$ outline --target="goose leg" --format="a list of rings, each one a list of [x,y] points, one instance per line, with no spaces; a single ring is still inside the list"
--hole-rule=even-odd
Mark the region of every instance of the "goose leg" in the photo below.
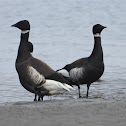
[[[42,100],[43,102],[43,96],[38,96],[38,101]]]
[[[38,101],[40,101],[40,96],[38,96]]]
[[[38,96],[38,101],[42,100],[43,102],[43,97],[45,96]]]
[[[35,96],[34,101],[37,101],[37,94],[35,92]]]
[[[41,96],[41,100],[43,101],[43,97],[45,96]]]
[[[89,88],[91,84],[87,84],[87,91],[86,98],[88,98],[88,96]]]
[[[80,85],[78,85],[79,97],[80,98],[82,98],[80,91]]]

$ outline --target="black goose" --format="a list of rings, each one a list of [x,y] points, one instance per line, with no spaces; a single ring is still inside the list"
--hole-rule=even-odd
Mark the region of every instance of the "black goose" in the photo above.
[[[27,20],[23,20],[11,26],[13,27],[16,27],[20,29],[21,31],[21,39],[18,51],[18,53],[16,61],[16,69],[19,76],[19,79],[23,87],[27,90],[32,93],[35,93],[35,97],[34,101],[36,101],[37,99],[36,100],[37,95],[39,95],[39,99],[38,100],[40,100],[40,94],[41,96],[42,100],[44,95],[49,95],[58,94],[65,90],[65,91],[69,91],[74,88],[70,87],[72,86],[66,85],[72,83],[67,80],[60,74],[56,72],[50,67],[45,63],[35,58],[31,55],[31,52],[33,52],[33,47],[32,43],[28,41],[29,36],[30,26],[29,22]],[[35,87],[39,88],[39,94]],[[52,80],[49,80],[50,79]]]
[[[80,89],[80,85],[85,84],[87,84],[87,92],[86,96],[88,99],[88,94],[89,88],[91,84],[92,83],[98,80],[102,75],[104,71],[104,65],[103,56],[103,52],[101,44],[101,35],[100,35],[102,31],[102,30],[107,27],[105,27],[99,24],[97,24],[93,26],[93,30],[91,31],[93,31],[94,39],[94,48],[90,56],[86,58],[82,58],[72,63],[65,66],[64,68],[57,70],[58,72],[62,73],[63,70],[66,70],[67,73],[68,71],[67,76],[69,73],[70,79],[71,77],[74,82],[75,82],[78,87],[79,94],[79,98],[81,98]]]

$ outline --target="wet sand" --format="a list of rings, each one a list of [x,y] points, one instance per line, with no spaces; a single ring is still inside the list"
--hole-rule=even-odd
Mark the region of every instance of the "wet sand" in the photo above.
[[[126,100],[119,100],[121,101],[113,100],[107,100],[99,98],[95,98],[97,99],[79,99],[59,100],[49,100],[41,102],[25,102],[7,103],[4,105],[0,105],[0,126],[36,126],[34,125],[39,126],[39,125],[44,126],[125,126],[126,124]]]

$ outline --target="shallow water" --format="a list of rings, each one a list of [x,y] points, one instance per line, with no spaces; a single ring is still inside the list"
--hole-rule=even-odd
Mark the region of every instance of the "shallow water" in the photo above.
[[[74,61],[79,58],[89,56],[91,52],[93,47],[93,43],[92,26],[98,23],[108,27],[102,33],[102,42],[104,54],[105,68],[104,74],[101,78],[101,82],[96,82],[91,85],[90,92],[90,98],[94,98],[115,99],[120,100],[126,97],[126,84],[125,80],[126,72],[126,34],[126,7],[125,9],[126,1],[124,0],[108,0],[104,1],[98,0],[52,0],[54,1],[48,0],[21,0],[23,1],[18,0],[14,1],[6,0],[1,0],[0,7],[0,28],[1,32],[0,39],[1,44],[0,47],[0,103],[22,101],[33,101],[33,95],[27,91],[20,85],[17,74],[15,68],[15,61],[20,40],[20,30],[15,28],[11,28],[10,26],[20,20],[25,19],[29,20],[31,25],[31,29],[30,36],[29,40],[34,44],[34,51],[33,56],[34,56],[44,61],[48,64],[55,70],[61,68],[65,65]],[[77,98],[78,94],[77,90],[70,95],[66,95],[54,97],[45,97],[45,99],[62,99]],[[82,94],[85,95],[86,93],[86,84],[81,87]]]

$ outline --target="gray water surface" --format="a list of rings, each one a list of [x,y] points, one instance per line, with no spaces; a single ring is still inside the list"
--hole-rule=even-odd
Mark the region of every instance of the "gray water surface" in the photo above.
[[[92,32],[92,25],[99,23],[108,27],[102,33],[102,44],[104,53],[105,69],[104,75],[101,78],[101,82],[96,82],[92,84],[89,92],[90,98],[95,98],[114,99],[121,100],[126,98],[126,33],[126,0],[104,0],[106,1],[98,0],[34,0],[16,0],[12,1],[8,0],[1,0],[0,5],[0,58],[0,103],[10,102],[25,101],[33,101],[33,97],[34,95],[25,90],[21,85],[18,79],[18,76],[15,69],[15,61],[20,40],[20,29],[12,28],[11,25],[21,20],[26,19],[30,21],[31,27],[30,37],[29,40],[33,43],[34,47],[34,51],[33,56],[38,58],[42,60],[52,67],[55,70],[61,68],[67,64],[72,62],[80,58],[84,57],[89,56],[93,48],[94,43]],[[45,97],[45,99],[62,99],[77,98],[78,94],[77,90],[70,95],[66,95],[53,97]],[[81,90],[83,95],[86,95],[86,85],[82,85]]]

